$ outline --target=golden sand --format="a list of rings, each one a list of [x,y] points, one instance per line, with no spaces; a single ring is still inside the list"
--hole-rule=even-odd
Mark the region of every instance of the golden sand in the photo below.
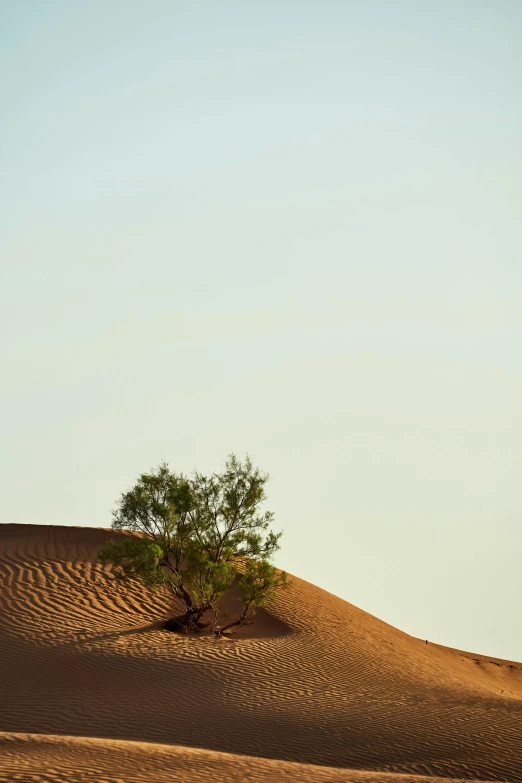
[[[522,781],[522,664],[453,650],[413,638],[332,595],[297,578],[234,640],[174,635],[161,629],[160,621],[175,611],[166,595],[152,594],[136,585],[129,589],[118,586],[95,556],[111,532],[100,529],[0,524],[0,781],[189,781],[382,781],[416,780],[416,776],[461,779]]]

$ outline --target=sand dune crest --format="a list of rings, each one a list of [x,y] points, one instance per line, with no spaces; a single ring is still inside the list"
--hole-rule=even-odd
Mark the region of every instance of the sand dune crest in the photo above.
[[[130,783],[176,783],[181,780],[185,783],[201,783],[206,780],[215,783],[233,783],[239,780],[251,783],[302,783],[307,780],[316,783],[426,783],[426,778],[422,776],[348,770],[264,759],[190,748],[124,741],[28,734],[0,733],[0,782],[62,783],[65,779],[70,783]],[[430,778],[435,783],[444,783],[445,778]],[[460,783],[453,778],[451,783]]]

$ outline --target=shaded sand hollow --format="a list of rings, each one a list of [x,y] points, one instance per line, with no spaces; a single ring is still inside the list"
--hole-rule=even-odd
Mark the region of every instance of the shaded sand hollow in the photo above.
[[[101,529],[0,524],[0,781],[179,781],[350,781],[390,783],[435,778],[522,781],[522,664],[461,652],[415,639],[315,586],[293,577],[291,589],[279,595],[236,640],[218,640],[208,636],[181,637],[161,630],[158,622],[173,611],[167,598],[134,586],[130,591],[117,586],[95,555],[110,533]]]

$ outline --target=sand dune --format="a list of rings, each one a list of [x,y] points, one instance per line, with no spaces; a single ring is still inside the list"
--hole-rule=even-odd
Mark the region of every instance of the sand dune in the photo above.
[[[449,778],[522,781],[522,665],[458,651],[419,641],[314,586],[294,577],[291,589],[278,597],[235,642],[206,636],[180,637],[161,630],[158,622],[173,611],[167,599],[134,586],[130,591],[118,587],[95,555],[110,533],[102,529],[0,525],[0,670],[2,674],[0,717],[0,780],[245,780],[396,781],[403,774]]]
[[[0,733],[0,783],[31,780],[35,783],[60,783],[66,779],[70,783],[92,783],[93,779],[100,783],[171,783],[181,780],[185,783],[201,783],[206,780],[221,783],[233,783],[240,780],[255,783],[300,783],[307,781],[318,783],[426,783],[426,776],[360,771],[310,765],[175,746],[127,741],[68,737],[48,735]],[[447,778],[429,778],[434,783],[444,783]]]

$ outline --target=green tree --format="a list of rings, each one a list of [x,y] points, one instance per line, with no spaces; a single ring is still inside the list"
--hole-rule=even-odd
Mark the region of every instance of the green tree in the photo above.
[[[151,589],[165,588],[184,603],[184,614],[166,620],[165,626],[172,630],[199,630],[203,616],[212,612],[215,631],[222,633],[250,621],[257,607],[263,605],[274,590],[286,583],[286,574],[277,571],[269,560],[279,546],[280,533],[275,533],[270,529],[274,514],[260,509],[266,498],[265,487],[269,477],[255,468],[248,457],[243,462],[231,454],[222,472],[206,476],[197,472],[190,478],[173,473],[165,463],[148,474],[142,474],[133,488],[122,494],[113,516],[112,529],[131,532],[130,536],[109,541],[99,554],[100,560],[113,564],[115,577],[121,580],[138,579]],[[237,583],[242,606],[241,611],[224,626],[219,628],[220,607],[222,598]]]

